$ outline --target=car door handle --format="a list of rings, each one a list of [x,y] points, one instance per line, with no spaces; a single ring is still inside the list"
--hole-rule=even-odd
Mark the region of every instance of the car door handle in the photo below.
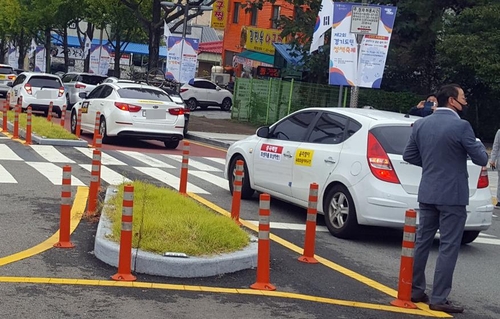
[[[334,163],[336,163],[333,159],[332,157],[329,157],[323,161],[326,163],[336,164]]]
[[[292,158],[292,154],[288,151],[282,155],[289,158]]]

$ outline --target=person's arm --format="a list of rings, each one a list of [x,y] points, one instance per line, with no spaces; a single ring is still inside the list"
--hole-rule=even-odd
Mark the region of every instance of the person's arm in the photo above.
[[[474,133],[472,128],[469,122],[462,120],[463,125],[462,144],[470,157],[473,163],[480,166],[486,166],[488,163],[488,155],[484,146],[482,142],[477,140]]]
[[[408,141],[404,151],[403,154],[403,160],[411,164],[422,167],[422,161],[418,147],[416,143],[415,138],[416,130],[414,125],[412,133]]]
[[[500,143],[500,130],[497,130],[497,132],[495,136],[494,141],[492,148],[490,160],[490,165],[492,168],[496,168],[496,164],[499,153]]]
[[[415,107],[412,107],[408,113],[410,115],[418,116],[422,116],[422,109],[417,107],[418,106],[413,106]]]

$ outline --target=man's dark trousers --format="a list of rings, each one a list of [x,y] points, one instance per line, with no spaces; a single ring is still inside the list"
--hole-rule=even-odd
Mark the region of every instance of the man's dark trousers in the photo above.
[[[419,203],[419,225],[417,231],[417,236],[414,253],[412,298],[419,298],[424,294],[426,286],[425,269],[431,247],[433,243],[435,235],[438,229],[440,230],[440,242],[439,249],[440,253],[436,263],[433,287],[430,304],[440,304],[446,302],[448,296],[451,290],[453,275],[459,252],[467,215],[465,206],[456,206],[434,205]]]

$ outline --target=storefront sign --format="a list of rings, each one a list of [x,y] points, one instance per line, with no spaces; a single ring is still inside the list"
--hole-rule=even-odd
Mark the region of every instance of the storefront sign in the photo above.
[[[244,33],[245,39],[245,49],[272,55],[274,55],[275,49],[272,43],[282,43],[282,39],[280,35],[282,30],[272,29],[257,28],[251,27],[246,27],[246,33]]]
[[[211,20],[211,27],[215,29],[219,29],[224,30],[226,25],[226,23],[228,16],[228,0],[218,0],[213,3],[212,15]]]

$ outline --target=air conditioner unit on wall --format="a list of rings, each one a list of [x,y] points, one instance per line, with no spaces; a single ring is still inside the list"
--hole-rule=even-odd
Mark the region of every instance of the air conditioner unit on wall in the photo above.
[[[229,74],[219,73],[212,73],[211,76],[211,81],[219,85],[219,86],[223,86],[228,84],[230,79],[230,75]]]

